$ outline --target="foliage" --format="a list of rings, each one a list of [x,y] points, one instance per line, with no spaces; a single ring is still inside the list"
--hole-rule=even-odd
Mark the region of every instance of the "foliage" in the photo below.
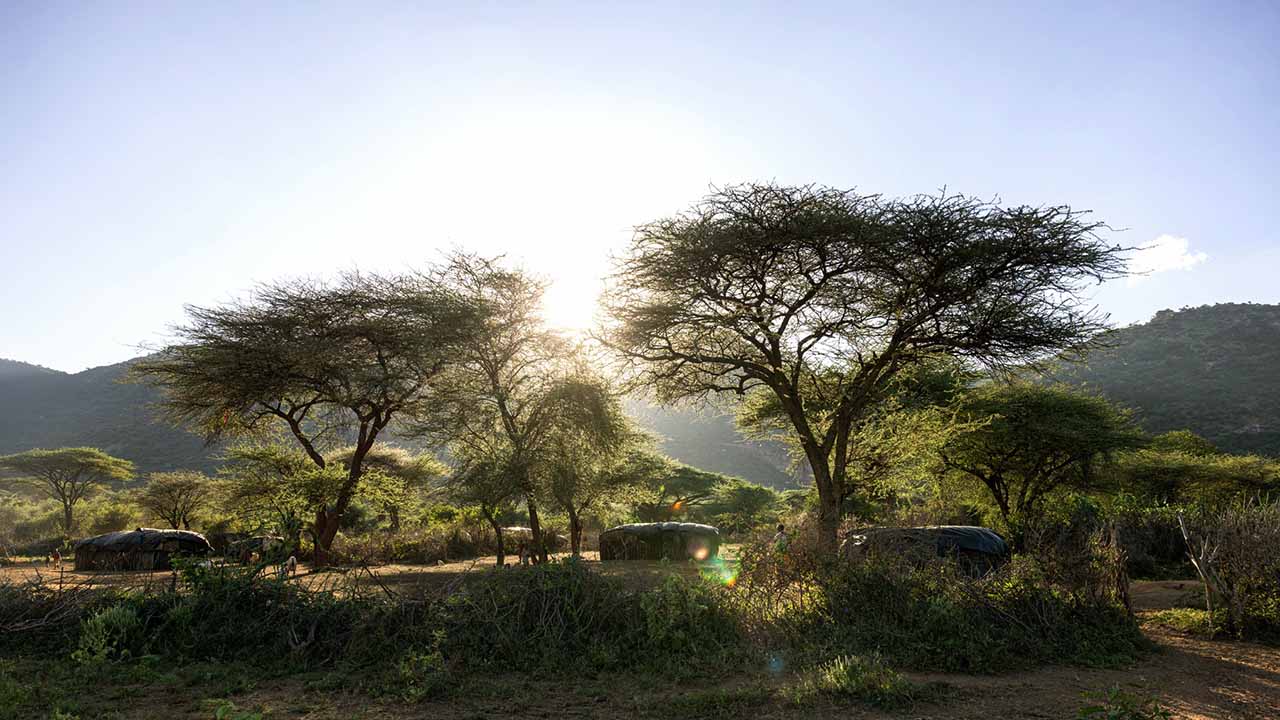
[[[1219,599],[1226,616],[1226,630],[1237,637],[1280,643],[1280,502],[1259,504],[1243,504],[1203,516],[1195,525],[1189,526],[1184,517],[1182,526],[1189,554],[1205,586],[1206,609],[1211,620],[1216,616],[1215,599]]]
[[[81,623],[78,649],[72,653],[72,659],[83,664],[88,664],[116,660],[126,660],[139,654],[146,640],[136,607],[131,604],[120,604],[103,609]]]
[[[1102,693],[1088,693],[1085,697],[1093,702],[1081,708],[1077,716],[1078,720],[1171,720],[1173,714],[1162,707],[1156,697],[1140,697],[1123,690],[1117,685]]]
[[[1151,447],[1118,455],[1111,471],[1115,479],[1126,491],[1141,496],[1151,502],[1195,506],[1208,509],[1219,508],[1280,488],[1280,461],[1254,456],[1243,456],[1204,452],[1196,436],[1177,438],[1187,442],[1171,443],[1170,433],[1153,439]]]
[[[1018,559],[978,579],[969,576],[948,559],[921,563],[886,554],[871,554],[861,560],[834,558],[822,551],[811,530],[797,530],[785,553],[776,553],[764,539],[741,550],[741,569],[734,579],[734,597],[745,625],[771,645],[792,646],[799,656],[826,658],[841,654],[880,653],[886,662],[909,669],[993,673],[1047,662],[1116,667],[1131,662],[1146,646],[1136,624],[1121,604],[1085,590],[1054,586],[1031,559]]]
[[[51,450],[36,449],[0,457],[0,470],[6,484],[32,489],[56,500],[61,504],[63,512],[63,533],[69,536],[75,529],[74,509],[77,504],[107,483],[129,479],[133,476],[134,466],[129,461],[114,457],[95,448],[77,447]]]
[[[879,656],[840,655],[820,665],[789,692],[792,700],[800,704],[808,704],[819,698],[854,700],[883,709],[893,709],[911,705],[922,693],[920,688],[896,671],[886,666]]]
[[[188,307],[189,323],[176,329],[180,341],[135,365],[136,375],[165,389],[167,415],[179,424],[198,429],[211,439],[260,432],[269,425],[285,428],[319,470],[327,468],[323,448],[344,430],[355,437],[355,449],[332,505],[317,509],[314,532],[319,550],[328,550],[361,480],[363,458],[394,419],[432,412],[443,371],[458,358],[459,348],[473,340],[484,308],[465,301],[434,279],[420,275],[383,276],[349,272],[332,283],[300,281],[261,285],[248,300],[216,307]]]
[[[719,189],[687,212],[638,227],[629,255],[620,264],[605,304],[610,320],[601,339],[628,362],[637,382],[667,401],[724,393],[768,392],[776,397],[809,464],[819,495],[823,540],[833,549],[841,499],[851,493],[844,455],[851,432],[896,373],[936,354],[957,355],[995,366],[1022,364],[1056,351],[1082,348],[1105,324],[1081,303],[1084,281],[1111,278],[1123,272],[1122,249],[1105,244],[1097,235],[1102,226],[1065,207],[1006,207],[946,193],[895,200],[827,188],[750,184]]]
[[[970,428],[951,437],[942,450],[943,464],[952,471],[982,483],[990,493],[1001,522],[1016,547],[1020,545],[1026,533],[1043,520],[1046,502],[1057,491],[1067,489],[1086,491],[1100,488],[1106,479],[1101,466],[1118,452],[1141,446],[1144,437],[1132,424],[1128,413],[1112,406],[1107,400],[1058,387],[1016,382],[986,384],[970,390],[957,401],[957,412],[962,420],[972,423]]]
[[[196,471],[176,471],[150,474],[145,485],[134,494],[134,501],[145,510],[175,529],[191,529],[192,525],[212,503],[217,491],[212,478]]]

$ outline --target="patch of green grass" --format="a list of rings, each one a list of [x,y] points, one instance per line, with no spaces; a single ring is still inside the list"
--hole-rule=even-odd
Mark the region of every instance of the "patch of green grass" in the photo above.
[[[1077,716],[1078,720],[1171,720],[1173,714],[1162,707],[1157,698],[1150,696],[1140,696],[1123,690],[1118,686],[1114,686],[1103,693],[1086,693],[1085,697],[1092,702],[1081,708]]]
[[[909,706],[930,694],[930,690],[907,679],[900,673],[887,666],[877,656],[839,656],[820,665],[799,683],[787,690],[787,697],[797,705],[810,705],[820,701],[855,701],[882,709],[894,709]]]
[[[1211,637],[1224,626],[1226,618],[1224,612],[1215,613],[1214,620],[1211,627],[1209,612],[1202,608],[1173,608],[1154,612],[1145,617],[1145,622],[1170,628],[1181,632],[1204,637]]]

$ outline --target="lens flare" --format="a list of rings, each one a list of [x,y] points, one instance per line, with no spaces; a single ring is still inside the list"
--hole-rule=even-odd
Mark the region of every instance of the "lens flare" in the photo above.
[[[736,583],[738,572],[736,565],[725,562],[722,558],[717,557],[707,562],[702,568],[701,573],[704,578],[709,580],[718,582],[731,589]]]

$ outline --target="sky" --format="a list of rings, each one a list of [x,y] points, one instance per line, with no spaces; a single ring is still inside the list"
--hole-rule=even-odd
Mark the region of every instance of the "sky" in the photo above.
[[[1070,205],[1114,226],[1113,241],[1138,248],[1132,266],[1147,273],[1089,290],[1089,299],[1121,325],[1148,320],[1157,310],[1219,302],[1280,302],[1280,238],[1275,229],[1280,179],[1280,6],[1273,3],[631,3],[92,3],[0,2],[0,356],[69,371],[119,362],[162,343],[189,303],[205,305],[243,296],[257,282],[350,269],[393,270],[425,265],[453,247],[502,254],[551,281],[546,314],[556,326],[589,327],[602,280],[638,224],[681,211],[715,186],[746,181],[813,183],[897,196],[947,189],[1013,204]]]

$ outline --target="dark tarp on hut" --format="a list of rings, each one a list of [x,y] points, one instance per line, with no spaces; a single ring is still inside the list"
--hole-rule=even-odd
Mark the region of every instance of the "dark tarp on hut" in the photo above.
[[[717,556],[720,543],[720,536],[717,528],[697,523],[663,522],[621,525],[605,531],[599,537],[600,560],[662,559],[683,560],[687,559],[706,560]]]
[[[170,559],[174,554],[195,555],[205,555],[212,552],[212,547],[203,535],[192,531],[140,528],[135,530],[114,532],[84,539],[75,544],[75,570],[166,570],[171,568]]]
[[[1001,536],[988,528],[973,526],[928,526],[905,528],[874,528],[848,537],[844,544],[844,554],[851,557],[864,554],[870,550],[884,551],[907,556],[923,553],[927,556],[956,557],[967,570],[981,574],[1001,564],[1007,557],[1009,552],[1007,544]]]

